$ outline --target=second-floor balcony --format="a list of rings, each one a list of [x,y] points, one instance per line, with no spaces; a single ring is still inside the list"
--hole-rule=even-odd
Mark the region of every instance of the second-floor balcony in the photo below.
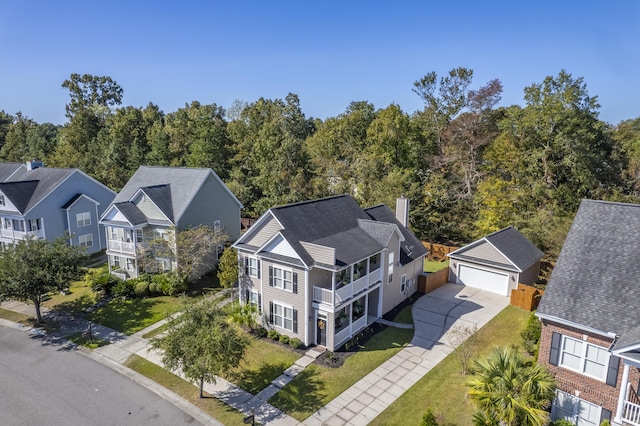
[[[44,234],[43,230],[25,231],[20,231],[12,229],[0,229],[0,237],[5,239],[18,240],[23,239],[30,235],[37,239],[44,239]]]
[[[107,240],[107,245],[108,251],[116,253],[128,254],[135,255],[141,253],[147,246],[145,242],[140,242],[136,243],[132,242],[126,242],[118,240],[113,240],[109,239],[111,240]]]
[[[366,261],[357,263],[346,268],[342,271],[332,274],[332,282],[327,283],[326,287],[313,285],[313,301],[323,303],[335,307],[339,306],[360,294],[375,285],[380,283],[383,277],[382,270],[379,266],[379,257],[373,257]]]

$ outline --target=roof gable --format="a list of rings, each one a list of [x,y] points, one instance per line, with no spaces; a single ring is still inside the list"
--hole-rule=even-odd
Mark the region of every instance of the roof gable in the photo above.
[[[30,201],[34,195],[34,194],[39,183],[38,179],[33,181],[5,182],[0,183],[0,190],[7,200],[11,202],[11,204],[19,213],[24,214]],[[6,207],[10,207],[8,204]]]
[[[174,218],[171,192],[170,185],[157,185],[140,188],[140,192],[146,195],[150,200],[168,220],[174,222]]]
[[[634,313],[640,310],[640,232],[640,205],[588,200],[583,200],[578,210],[538,308],[537,314],[542,317],[555,318],[607,333],[619,335],[622,342],[627,332],[633,334],[637,326],[637,320]]]

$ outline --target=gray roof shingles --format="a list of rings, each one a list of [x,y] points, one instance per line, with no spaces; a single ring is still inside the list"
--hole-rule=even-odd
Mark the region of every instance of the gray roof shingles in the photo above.
[[[50,168],[43,167],[31,170],[21,169],[7,180],[3,185],[7,185],[11,183],[28,182],[36,182],[35,187],[31,188],[34,184],[29,183],[29,191],[24,189],[26,186],[20,188],[21,195],[17,196],[20,204],[25,206],[20,210],[23,214],[32,208],[53,191],[57,186],[74,173],[79,171],[76,169]]]
[[[6,180],[19,169],[19,168],[24,166],[24,164],[22,163],[0,163],[0,182],[2,182]]]
[[[568,234],[537,311],[542,316],[553,317],[603,332],[617,334],[625,345],[639,337],[636,314],[640,309],[640,290],[638,280],[640,271],[640,205],[588,200],[583,200]]]
[[[126,217],[130,224],[134,226],[142,224],[147,223],[147,218],[143,212],[132,202],[122,202],[120,203],[115,203],[114,206]]]

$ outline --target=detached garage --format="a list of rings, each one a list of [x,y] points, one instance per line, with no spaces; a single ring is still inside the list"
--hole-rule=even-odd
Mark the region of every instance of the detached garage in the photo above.
[[[449,274],[449,281],[507,296],[509,296],[512,289],[517,288],[517,283],[533,284],[538,277],[540,263],[543,253],[516,229],[512,227],[507,227],[478,240],[449,254],[450,261]]]

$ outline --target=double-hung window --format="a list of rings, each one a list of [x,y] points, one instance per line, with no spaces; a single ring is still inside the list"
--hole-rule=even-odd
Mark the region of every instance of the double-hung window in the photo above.
[[[282,269],[275,267],[273,269],[273,286],[276,287],[293,291],[292,271]]]
[[[76,214],[76,219],[78,228],[91,225],[91,216],[90,212],[82,212],[84,213],[80,213]]]
[[[293,308],[289,307],[273,302],[273,323],[274,325],[293,332]]]
[[[37,231],[41,229],[40,219],[38,218],[34,219],[31,219],[27,221],[28,223],[28,230],[31,231]]]
[[[78,237],[79,241],[79,246],[84,247],[92,247],[93,245],[93,235],[91,234],[87,234],[85,235],[81,235]]]
[[[0,195],[0,206],[5,206],[5,199],[4,195]]]
[[[559,364],[564,367],[595,378],[603,381],[606,380],[607,369],[609,360],[609,354],[606,348],[591,344],[585,341],[580,340],[567,336],[563,336]]]
[[[246,272],[249,276],[254,277],[258,277],[258,275],[259,263],[257,258],[247,257],[246,264]]]
[[[554,403],[553,420],[559,420],[564,419],[570,421],[578,426],[597,426],[605,419],[611,420],[611,412],[603,409],[599,406],[584,400],[578,397],[556,389],[556,395]]]
[[[388,264],[388,283],[391,283],[393,280],[394,260],[394,256],[395,254],[392,250],[390,253],[389,251]]]

